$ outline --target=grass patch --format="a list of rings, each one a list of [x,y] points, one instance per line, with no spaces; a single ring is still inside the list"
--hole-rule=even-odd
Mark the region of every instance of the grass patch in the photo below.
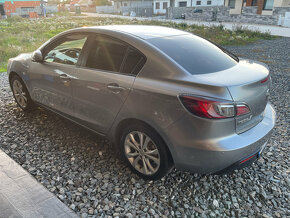
[[[268,33],[262,33],[241,28],[237,28],[233,31],[225,29],[222,25],[214,27],[210,27],[193,25],[188,25],[185,23],[176,24],[171,22],[149,21],[140,21],[136,19],[130,20],[118,18],[88,17],[77,17],[71,14],[65,13],[58,13],[57,15],[47,18],[29,19],[17,17],[9,18],[5,20],[0,20],[0,72],[6,71],[7,62],[9,58],[14,57],[21,53],[33,51],[50,38],[63,31],[73,28],[87,26],[111,25],[114,24],[127,24],[154,25],[165,26],[184,30],[204,37],[212,41],[221,45],[244,45],[262,39],[273,39],[278,37],[272,36]]]

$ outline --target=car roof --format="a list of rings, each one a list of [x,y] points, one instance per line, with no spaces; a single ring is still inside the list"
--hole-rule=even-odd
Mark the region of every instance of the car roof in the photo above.
[[[147,39],[163,37],[167,37],[171,36],[180,35],[190,34],[190,33],[183,31],[171,28],[160,26],[140,25],[110,25],[106,26],[102,26],[92,27],[90,28],[102,29],[112,31],[125,33],[136,36],[145,40]]]

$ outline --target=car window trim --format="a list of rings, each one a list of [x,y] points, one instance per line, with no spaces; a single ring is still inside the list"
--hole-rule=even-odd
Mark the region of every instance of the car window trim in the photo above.
[[[80,65],[77,65],[77,67],[87,69],[104,72],[118,74],[125,75],[129,75],[134,76],[136,77],[146,63],[147,59],[146,55],[138,49],[133,46],[130,44],[122,40],[112,36],[102,33],[92,33],[90,37],[91,37],[90,41],[86,47],[83,47],[83,50],[87,55],[84,56],[82,61]],[[90,45],[94,42],[94,40],[98,35],[111,38],[117,41],[119,41],[127,46],[126,52],[122,61],[120,68],[118,72],[114,71],[108,71],[106,70],[93,68],[87,67],[85,65],[89,55],[89,51],[91,47]],[[132,74],[121,73],[123,66],[127,59],[128,53],[130,48],[137,50],[145,59],[145,63],[137,74],[131,73]]]
[[[127,74],[113,71],[109,71],[100,69],[91,68],[83,66],[77,65],[79,66],[75,66],[76,68],[81,69],[85,69],[98,72],[106,73],[115,74],[127,76],[131,76],[136,77],[136,75],[132,74]]]
[[[43,61],[42,64],[47,65],[57,66],[66,67],[75,68],[76,66],[77,65],[72,65],[59,63],[55,62],[47,62]]]

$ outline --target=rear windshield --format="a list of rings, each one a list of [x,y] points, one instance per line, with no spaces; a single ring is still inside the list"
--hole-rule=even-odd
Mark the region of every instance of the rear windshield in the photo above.
[[[147,40],[169,56],[189,72],[192,74],[203,74],[221,71],[232,67],[237,64],[237,59],[229,55],[229,53],[225,50],[223,50],[210,42],[200,37],[190,34],[186,35],[172,36],[171,37],[155,38],[149,39]]]

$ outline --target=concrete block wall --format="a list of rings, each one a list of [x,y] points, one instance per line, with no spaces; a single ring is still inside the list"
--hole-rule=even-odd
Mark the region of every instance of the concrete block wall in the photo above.
[[[280,7],[274,8],[272,16],[266,15],[261,15],[256,13],[258,8],[254,6],[244,7],[241,14],[229,14],[230,8],[225,6],[214,6],[212,7],[172,7],[168,8],[167,17],[170,19],[177,19],[181,18],[182,14],[185,14],[185,19],[200,21],[213,21],[226,22],[249,23],[263,24],[274,25],[278,25],[279,16],[284,16],[286,12],[290,12],[290,7]],[[197,10],[203,10],[199,13],[197,13]]]

